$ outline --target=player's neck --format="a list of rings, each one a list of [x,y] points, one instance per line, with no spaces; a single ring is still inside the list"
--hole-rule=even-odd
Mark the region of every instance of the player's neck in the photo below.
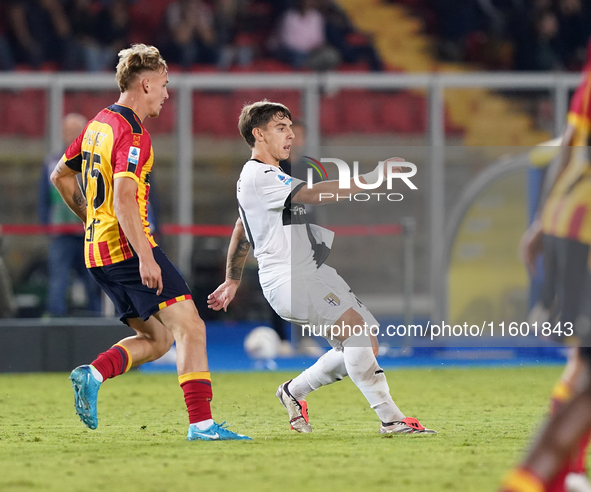
[[[137,96],[132,92],[125,92],[121,94],[117,103],[118,104],[128,107],[133,110],[140,119],[142,123],[147,116],[147,111],[143,107],[143,105]]]
[[[272,155],[269,151],[265,149],[261,149],[253,148],[252,152],[251,159],[255,159],[267,164],[277,167],[279,167],[279,161],[275,158]]]

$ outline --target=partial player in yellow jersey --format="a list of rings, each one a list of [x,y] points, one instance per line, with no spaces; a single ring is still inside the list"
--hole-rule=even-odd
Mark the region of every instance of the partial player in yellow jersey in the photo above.
[[[168,78],[167,65],[156,48],[142,44],[120,51],[116,77],[121,93],[118,102],[99,112],[67,150],[50,177],[65,202],[85,224],[85,259],[89,272],[114,303],[123,321],[136,331],[136,335],[122,340],[91,363],[74,369],[70,377],[75,393],[75,408],[83,423],[92,429],[97,429],[97,394],[104,380],[123,374],[131,368],[159,358],[177,341],[177,368],[189,415],[188,440],[242,440],[250,438],[230,431],[213,421],[210,406],[212,390],[206,350],[206,330],[194,304],[188,286],[178,271],[155,242],[150,232],[147,216],[153,155],[150,137],[143,124],[145,117],[157,117],[168,96],[167,88]],[[75,177],[82,172],[83,191]]]
[[[591,486],[586,475],[586,463],[591,425],[591,329],[591,168],[589,150],[591,131],[591,49],[582,82],[572,98],[568,116],[568,123],[562,141],[562,147],[556,170],[550,169],[545,185],[547,192],[540,202],[540,214],[526,233],[522,242],[522,255],[531,272],[535,270],[536,258],[543,250],[545,274],[545,304],[554,301],[557,318],[561,323],[572,322],[581,345],[572,351],[566,368],[552,395],[551,416],[523,462],[506,478],[503,491],[510,492],[538,491],[543,492],[591,492]]]

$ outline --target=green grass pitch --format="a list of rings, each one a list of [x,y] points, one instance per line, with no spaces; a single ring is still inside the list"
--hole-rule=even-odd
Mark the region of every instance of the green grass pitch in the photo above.
[[[301,435],[289,430],[285,411],[274,396],[277,386],[295,373],[214,373],[214,418],[219,422],[227,419],[233,430],[252,436],[253,442],[186,442],[187,419],[182,394],[175,375],[133,372],[105,383],[99,392],[99,429],[88,431],[73,413],[73,394],[66,374],[0,375],[0,491],[110,491],[306,491],[396,491],[423,492],[454,491],[495,491],[504,472],[519,458],[546,411],[550,390],[561,372],[560,366],[525,368],[409,369],[386,372],[392,393],[401,410],[439,431],[439,435],[383,437],[377,433],[379,421],[350,379],[319,390],[308,397],[313,434]]]

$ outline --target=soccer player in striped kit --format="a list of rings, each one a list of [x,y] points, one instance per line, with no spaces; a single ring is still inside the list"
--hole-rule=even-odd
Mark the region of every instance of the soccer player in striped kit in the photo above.
[[[591,413],[588,406],[591,401],[591,339],[589,327],[591,322],[591,159],[589,148],[591,141],[591,45],[590,41],[582,81],[572,98],[561,145],[561,154],[556,172],[551,173],[545,187],[550,192],[541,201],[539,215],[524,237],[522,248],[523,257],[530,270],[534,270],[536,258],[543,250],[546,280],[556,296],[556,310],[560,323],[573,323],[580,346],[572,350],[566,367],[552,394],[551,415],[523,462],[506,477],[502,488],[503,492],[591,492],[586,468],[587,452],[591,435]]]
[[[76,412],[87,427],[94,429],[98,426],[97,409],[97,393],[104,380],[123,374],[131,368],[157,359],[167,352],[175,341],[177,345],[177,368],[189,415],[188,440],[241,440],[250,438],[230,431],[213,421],[210,406],[212,390],[206,350],[206,329],[191,298],[191,292],[181,275],[156,243],[150,231],[147,216],[151,172],[154,158],[150,137],[142,122],[147,117],[157,117],[168,96],[167,89],[168,77],[167,66],[156,47],[135,45],[120,52],[116,77],[121,93],[118,102],[99,112],[67,150],[50,177],[64,200],[86,225],[85,260],[90,273],[115,304],[122,321],[135,330],[136,334],[122,340],[91,363],[74,369],[70,377],[75,393]],[[75,177],[82,172],[83,188],[82,192]]]

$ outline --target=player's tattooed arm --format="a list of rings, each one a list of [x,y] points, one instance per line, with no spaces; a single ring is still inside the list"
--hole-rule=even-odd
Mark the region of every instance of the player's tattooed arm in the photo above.
[[[84,221],[86,220],[87,204],[85,199],[79,186],[75,190],[72,196],[72,200],[78,211],[74,211],[80,218],[84,217]]]
[[[87,206],[86,201],[82,193],[77,177],[78,173],[67,166],[61,158],[51,175],[51,180],[54,185],[62,197],[64,201],[73,212],[85,223],[87,214]]]
[[[214,292],[209,295],[207,300],[208,308],[218,311],[222,309],[226,311],[228,306],[235,296],[237,290],[240,282],[245,261],[249,252],[250,248],[241,219],[239,218],[236,223],[232,235],[228,252],[226,270],[226,279]]]
[[[226,278],[228,280],[234,280],[240,282],[245,261],[250,249],[250,244],[246,237],[243,225],[240,218],[239,218],[236,223],[231,239],[227,257]]]

